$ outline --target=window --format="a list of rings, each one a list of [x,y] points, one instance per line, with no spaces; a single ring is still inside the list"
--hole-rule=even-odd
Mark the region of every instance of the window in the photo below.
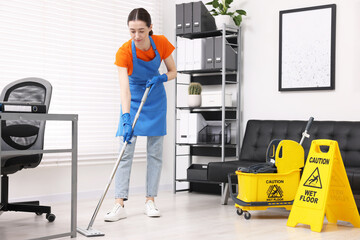
[[[79,148],[79,164],[113,163],[118,154],[118,141],[115,137],[120,111],[120,94],[116,67],[114,63],[116,50],[130,38],[126,23],[128,14],[133,8],[142,7],[148,10],[152,17],[155,34],[161,34],[161,1],[151,0],[144,1],[136,0],[129,1],[117,0],[62,0],[57,1],[35,0],[0,1],[0,30],[1,34],[0,45],[1,52],[0,59],[1,68],[0,73],[0,89],[12,81],[27,77],[39,77],[47,80],[53,85],[53,93],[49,113],[70,113],[79,114],[79,134],[78,138]],[[45,148],[68,148],[70,144],[71,126],[49,121],[46,128],[45,139]],[[42,165],[50,165],[69,164],[70,156],[62,156],[51,154],[45,154]],[[134,161],[141,160],[145,157],[146,139],[138,139],[136,152]]]

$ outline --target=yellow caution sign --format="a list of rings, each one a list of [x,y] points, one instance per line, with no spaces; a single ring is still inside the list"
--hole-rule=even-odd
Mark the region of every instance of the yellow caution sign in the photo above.
[[[287,222],[287,226],[294,227],[299,223],[310,225],[312,231],[321,232],[325,214],[326,214],[329,223],[335,223],[339,220],[346,221],[352,223],[354,227],[360,227],[360,217],[350,186],[337,142],[330,140],[313,140],[310,150],[297,193]]]

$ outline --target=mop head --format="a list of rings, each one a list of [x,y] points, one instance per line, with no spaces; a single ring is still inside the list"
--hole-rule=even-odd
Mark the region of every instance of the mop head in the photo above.
[[[79,228],[78,226],[77,231],[78,232],[82,234],[87,237],[94,237],[101,236],[105,236],[105,234],[97,230],[90,228],[91,229]]]

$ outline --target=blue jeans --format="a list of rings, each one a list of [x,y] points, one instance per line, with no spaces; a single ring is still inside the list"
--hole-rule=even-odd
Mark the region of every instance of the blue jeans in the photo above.
[[[158,188],[159,184],[162,166],[163,142],[164,136],[147,136],[147,164],[146,187],[146,197],[156,197],[158,192]],[[121,198],[125,200],[128,200],[129,185],[131,169],[137,137],[135,135],[131,140],[131,144],[128,144],[126,148],[123,156],[119,164],[115,177],[115,198]],[[120,137],[120,152],[123,146],[123,137]]]

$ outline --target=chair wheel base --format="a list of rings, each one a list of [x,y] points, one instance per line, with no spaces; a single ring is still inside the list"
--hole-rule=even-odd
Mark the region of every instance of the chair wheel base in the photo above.
[[[49,222],[53,222],[55,220],[56,216],[54,214],[48,213],[47,215],[46,213],[46,218]]]

